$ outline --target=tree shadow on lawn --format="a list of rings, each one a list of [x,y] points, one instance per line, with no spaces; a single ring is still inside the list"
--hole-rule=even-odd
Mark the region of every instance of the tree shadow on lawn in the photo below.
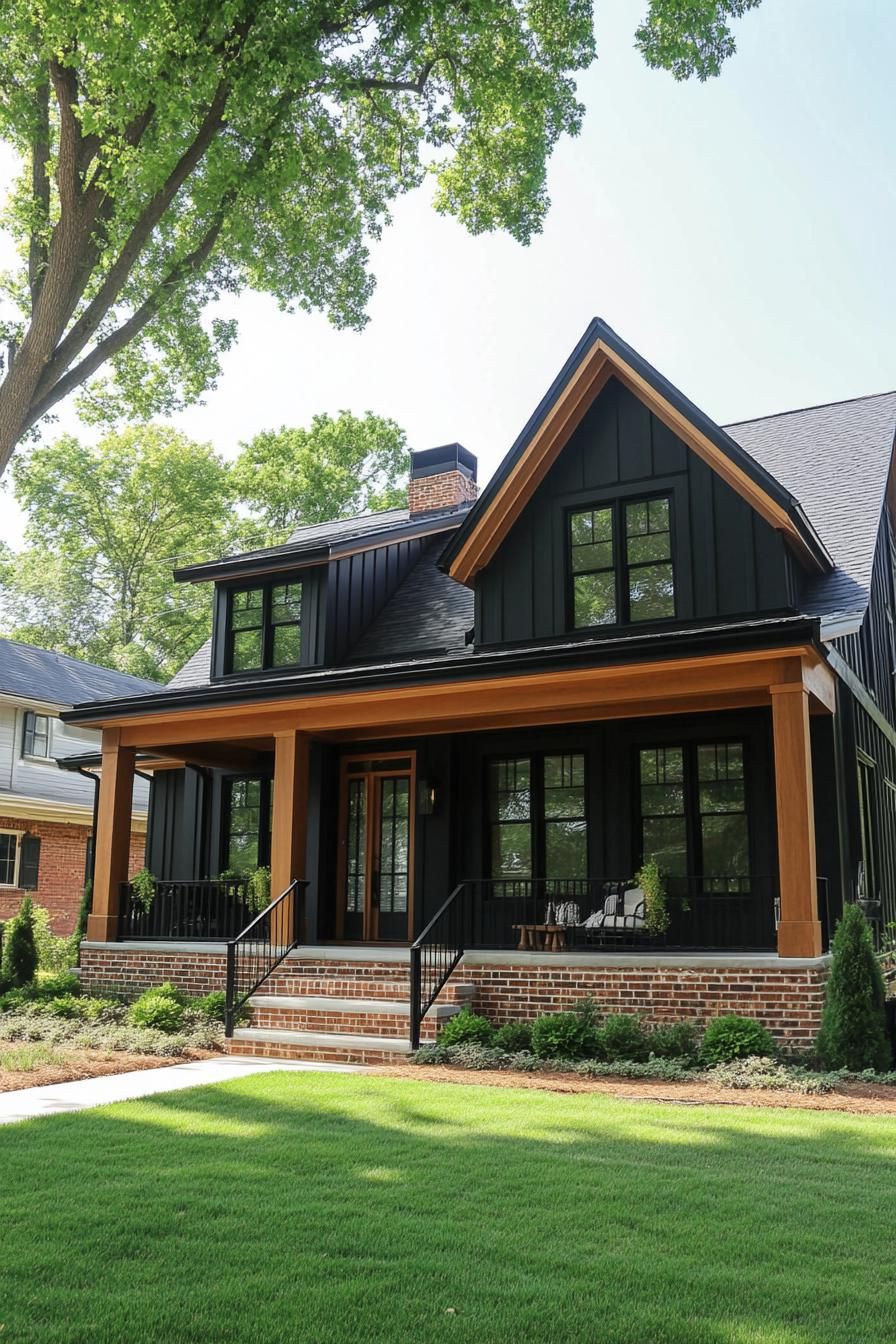
[[[0,1133],[0,1247],[4,1266],[0,1321],[7,1341],[198,1344],[342,1344],[349,1341],[430,1341],[649,1344],[871,1344],[896,1338],[895,1275],[889,1248],[896,1131],[893,1121],[798,1111],[683,1109],[597,1097],[435,1084],[355,1075],[265,1074],[202,1089],[14,1126]]]

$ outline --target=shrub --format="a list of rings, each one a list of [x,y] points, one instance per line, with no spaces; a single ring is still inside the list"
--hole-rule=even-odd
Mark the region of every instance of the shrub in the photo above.
[[[4,980],[14,987],[23,987],[33,981],[38,965],[38,956],[34,937],[33,906],[31,897],[26,895],[22,901],[17,915],[5,925],[2,964],[2,973]]]
[[[83,888],[76,921],[75,927],[70,940],[74,952],[77,953],[81,942],[86,935],[87,920],[92,908],[92,882],[89,878]]]
[[[438,1034],[438,1043],[443,1046],[450,1046],[471,1043],[490,1045],[494,1038],[494,1029],[485,1017],[475,1014],[469,1008],[465,1008],[446,1022]]]
[[[726,1014],[713,1019],[707,1024],[701,1052],[702,1059],[709,1064],[723,1063],[752,1056],[772,1057],[777,1054],[777,1046],[769,1031],[756,1020],[734,1014]]]
[[[537,1058],[554,1060],[563,1059],[573,1060],[583,1058],[593,1049],[594,1030],[583,1019],[579,1012],[559,1012],[540,1016],[532,1023],[532,1050]]]
[[[693,1079],[694,1074],[685,1060],[653,1058],[648,1060],[640,1061],[621,1060],[614,1062],[595,1060],[586,1060],[574,1065],[575,1072],[585,1077],[601,1077],[635,1079],[658,1079],[662,1081],[685,1081]]]
[[[132,1025],[150,1028],[167,1033],[179,1032],[184,1023],[184,1008],[178,997],[169,991],[174,987],[166,984],[145,991],[130,1007],[127,1018]]]
[[[33,920],[34,939],[37,952],[39,969],[54,974],[60,974],[69,970],[77,961],[77,949],[69,938],[56,936],[52,931],[49,911],[44,906],[36,905],[33,908]]]
[[[226,1006],[226,992],[222,990],[212,992],[203,997],[194,999],[189,1002],[189,1008],[199,1016],[207,1021],[224,1022]]]
[[[610,1014],[597,1033],[597,1055],[610,1062],[624,1060],[637,1062],[646,1060],[650,1052],[650,1037],[640,1017],[632,1014]]]
[[[37,999],[52,998],[62,995],[78,995],[82,992],[79,978],[67,971],[57,972],[47,972],[39,970],[30,990],[30,997]]]
[[[811,1072],[795,1065],[785,1064],[770,1058],[755,1056],[718,1064],[707,1070],[705,1076],[707,1082],[723,1087],[737,1089],[758,1088],[772,1090],[786,1090],[809,1094],[830,1093],[840,1080],[837,1075]]]
[[[649,1037],[649,1049],[652,1056],[658,1059],[695,1060],[699,1052],[698,1032],[694,1024],[687,1022],[676,1022],[655,1027]]]
[[[837,926],[832,945],[832,963],[817,1046],[818,1055],[828,1068],[847,1068],[855,1072],[870,1068],[885,1070],[891,1066],[892,1060],[885,1029],[885,987],[882,973],[875,956],[870,928],[858,905],[847,905]]]
[[[496,1047],[512,1054],[522,1052],[530,1052],[532,1044],[532,1024],[527,1022],[508,1022],[496,1030],[494,1037],[494,1043]]]
[[[65,994],[56,996],[40,1003],[39,1011],[53,1016],[82,1021],[96,1021],[101,1018],[110,1017],[120,1008],[115,1000]]]

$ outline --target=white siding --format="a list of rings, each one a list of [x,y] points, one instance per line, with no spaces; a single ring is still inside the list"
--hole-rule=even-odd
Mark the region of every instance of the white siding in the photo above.
[[[22,756],[24,717],[28,705],[16,705],[0,703],[0,789],[15,794],[57,802],[93,807],[94,787],[91,781],[76,772],[59,769],[53,757],[99,752],[100,736],[98,732],[66,725],[55,714],[48,714],[50,721],[49,757],[46,761]],[[137,778],[134,789],[135,810],[145,811],[148,803],[148,784]]]

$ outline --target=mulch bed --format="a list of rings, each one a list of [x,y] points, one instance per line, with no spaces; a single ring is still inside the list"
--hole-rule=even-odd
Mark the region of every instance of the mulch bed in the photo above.
[[[481,1085],[571,1093],[593,1092],[633,1101],[667,1102],[682,1105],[716,1105],[836,1111],[858,1114],[896,1114],[896,1088],[878,1084],[844,1083],[831,1093],[816,1095],[774,1090],[718,1088],[701,1082],[672,1082],[650,1079],[591,1079],[559,1073],[528,1074],[505,1071],[481,1071],[449,1066],[402,1066],[376,1067],[372,1072],[388,1076],[470,1085]]]
[[[65,1055],[65,1063],[56,1065],[47,1065],[24,1071],[3,1068],[3,1051],[0,1049],[0,1093],[103,1076],[164,1067],[212,1057],[215,1051],[191,1051],[177,1057],[164,1057],[122,1052],[72,1049],[60,1046],[59,1051]]]

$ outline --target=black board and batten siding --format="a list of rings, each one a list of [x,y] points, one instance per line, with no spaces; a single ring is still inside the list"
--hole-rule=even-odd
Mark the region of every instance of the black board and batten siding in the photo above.
[[[327,581],[327,606],[325,656],[322,660],[326,665],[335,665],[343,661],[351,648],[390,598],[418,560],[426,543],[427,538],[416,538],[382,546],[341,558],[330,563]]]
[[[673,552],[678,620],[714,619],[793,610],[799,575],[781,536],[620,383],[611,379],[570,439],[489,566],[478,576],[476,590],[476,642],[487,645],[558,636],[568,631],[566,515],[571,508],[584,508],[614,499],[668,492],[673,501]]]

